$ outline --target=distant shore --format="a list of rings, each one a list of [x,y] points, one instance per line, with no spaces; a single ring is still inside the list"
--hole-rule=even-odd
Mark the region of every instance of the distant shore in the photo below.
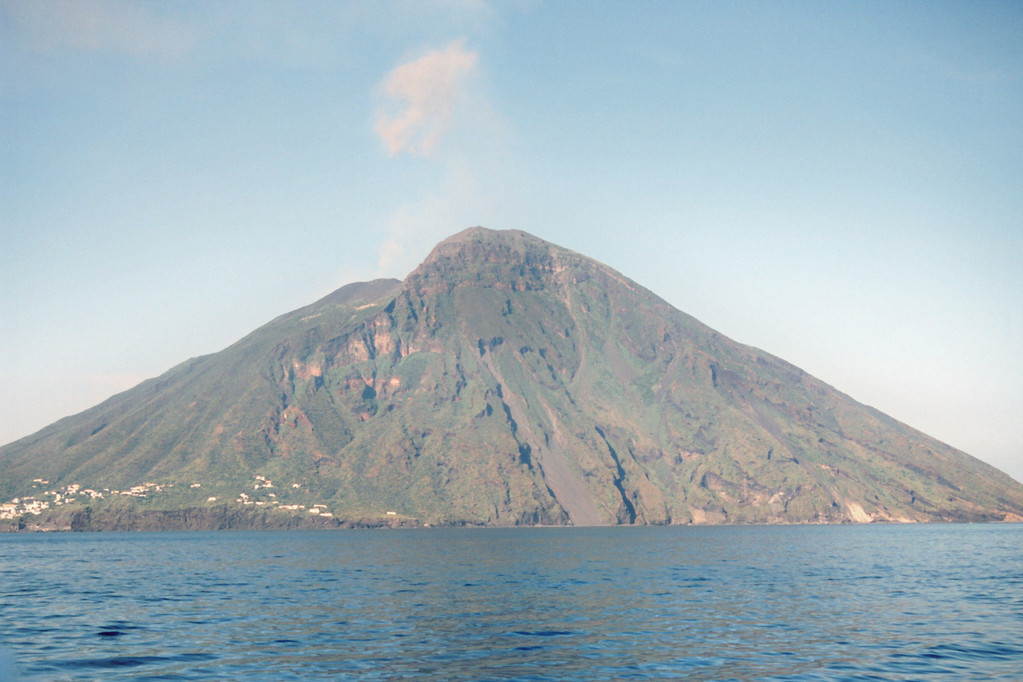
[[[415,520],[400,518],[387,519],[375,518],[341,519],[312,515],[304,516],[268,510],[256,510],[219,505],[211,507],[191,507],[174,510],[164,510],[137,508],[96,509],[89,507],[74,509],[59,509],[36,516],[26,515],[3,521],[0,532],[86,532],[109,531],[254,530],[381,528],[409,528],[427,525]]]
[[[290,514],[277,510],[250,509],[219,505],[210,507],[189,507],[171,510],[134,507],[94,508],[67,508],[51,510],[38,515],[26,515],[0,521],[0,533],[167,531],[278,530],[408,529],[414,528],[487,526],[469,521],[428,522],[406,517],[375,517],[343,518],[309,515]],[[963,517],[916,523],[1017,523],[1023,520],[1014,517],[1000,518]],[[759,524],[664,524],[694,526],[717,525],[902,525],[895,522],[876,520],[869,523],[857,524],[851,522],[808,524],[799,523]],[[528,523],[519,527],[534,527]]]

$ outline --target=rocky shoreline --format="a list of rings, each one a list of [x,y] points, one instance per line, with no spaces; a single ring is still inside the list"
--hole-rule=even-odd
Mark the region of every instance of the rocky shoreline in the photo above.
[[[419,520],[401,518],[389,519],[372,518],[342,519],[311,515],[305,516],[268,510],[248,509],[219,505],[211,507],[190,507],[173,510],[144,509],[135,507],[98,509],[92,507],[59,509],[36,516],[26,515],[3,521],[0,532],[61,532],[160,531],[259,530],[386,528],[412,528],[424,526]]]

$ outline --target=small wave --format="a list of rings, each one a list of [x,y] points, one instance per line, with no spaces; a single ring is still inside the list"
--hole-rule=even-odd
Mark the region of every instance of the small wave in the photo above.
[[[49,666],[60,669],[108,669],[131,668],[173,662],[192,662],[213,660],[218,658],[212,654],[196,653],[187,653],[173,656],[119,656],[89,659],[62,660],[50,661]]]
[[[1023,649],[1010,646],[993,641],[982,646],[969,646],[961,644],[941,644],[929,647],[923,655],[928,658],[934,658],[960,660],[1007,661],[1020,659],[1023,655]]]

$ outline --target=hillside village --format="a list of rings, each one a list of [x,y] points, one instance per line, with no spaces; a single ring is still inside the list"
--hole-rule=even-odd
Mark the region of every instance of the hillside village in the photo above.
[[[0,520],[11,520],[27,515],[38,516],[49,510],[64,506],[80,506],[95,500],[109,500],[120,496],[146,499],[151,500],[175,487],[174,483],[145,482],[122,490],[106,488],[99,490],[83,487],[78,482],[50,488],[50,481],[39,478],[33,480],[33,487],[40,489],[36,495],[17,497],[0,504]],[[253,475],[252,492],[247,491],[239,492],[228,500],[243,506],[268,507],[296,513],[305,513],[331,519],[334,515],[325,503],[316,502],[303,504],[279,501],[273,481],[261,475]],[[303,488],[301,483],[292,483],[287,486],[292,495]],[[222,500],[216,496],[208,496],[204,502],[212,504]],[[189,489],[202,489],[202,483],[196,482],[189,484]],[[395,512],[387,512],[392,517]]]

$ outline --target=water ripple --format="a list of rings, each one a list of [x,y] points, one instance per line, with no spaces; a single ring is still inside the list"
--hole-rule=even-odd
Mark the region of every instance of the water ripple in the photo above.
[[[6,655],[28,680],[138,679],[455,679],[865,679],[1018,679],[1023,666],[1023,525],[991,526],[440,530],[406,532],[186,533],[10,536],[0,545],[0,664]]]

